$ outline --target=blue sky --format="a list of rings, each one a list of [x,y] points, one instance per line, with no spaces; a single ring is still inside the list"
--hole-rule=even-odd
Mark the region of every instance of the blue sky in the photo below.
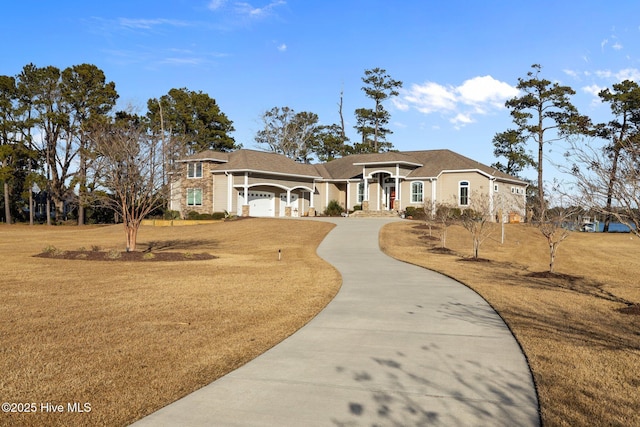
[[[514,87],[535,62],[543,65],[543,77],[574,87],[577,93],[573,100],[580,112],[600,121],[609,120],[608,107],[599,103],[596,92],[626,78],[640,81],[640,1],[484,1],[278,0],[172,0],[48,1],[20,0],[3,5],[0,74],[15,75],[28,63],[64,67],[89,62],[101,68],[120,93],[120,109],[131,103],[144,111],[147,100],[181,87],[204,92],[216,99],[223,112],[235,123],[234,139],[246,148],[256,148],[253,138],[260,126],[259,115],[275,105],[318,114],[323,124],[337,123],[340,91],[344,90],[344,115],[351,138],[356,141],[354,109],[373,106],[361,90],[364,70],[379,67],[404,84],[400,96],[386,104],[392,118],[390,141],[400,150],[448,148],[487,164],[494,163],[492,137],[513,125],[503,102],[518,93]],[[549,146],[548,159],[558,158],[563,150],[560,144]],[[535,178],[534,170],[524,175]]]

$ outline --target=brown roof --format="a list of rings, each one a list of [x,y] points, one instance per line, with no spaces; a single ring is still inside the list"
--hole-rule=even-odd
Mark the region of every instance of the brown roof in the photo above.
[[[267,152],[245,149],[241,149],[236,151],[225,153],[210,151],[199,153],[188,157],[183,161],[204,160],[211,160],[215,159],[222,162],[211,166],[211,170],[228,171],[256,171],[319,178],[321,177],[314,165],[299,163],[283,155],[271,152]]]
[[[423,166],[413,170],[408,177],[437,177],[442,171],[463,170],[479,170],[488,175],[501,179],[505,179],[519,181],[523,181],[496,169],[464,156],[447,149],[440,149],[438,150],[428,150],[403,152],[406,154],[413,157],[420,162]]]
[[[309,177],[340,180],[358,178],[362,176],[363,165],[404,164],[415,168],[408,174],[408,178],[435,178],[443,171],[478,170],[488,175],[501,179],[524,182],[521,180],[447,149],[363,154],[351,155],[325,163],[312,165],[299,163],[280,154],[246,149],[242,149],[227,153],[207,151],[190,156],[181,161],[210,160],[218,163],[211,166],[212,170],[227,171],[253,171]]]

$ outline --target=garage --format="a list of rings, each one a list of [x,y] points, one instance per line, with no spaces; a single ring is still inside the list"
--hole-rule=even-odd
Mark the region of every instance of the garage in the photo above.
[[[238,196],[238,206],[240,207],[246,204],[249,205],[249,215],[255,217],[271,217],[275,216],[275,194],[270,192],[258,191],[248,191],[248,203],[245,200],[245,192],[240,192]]]

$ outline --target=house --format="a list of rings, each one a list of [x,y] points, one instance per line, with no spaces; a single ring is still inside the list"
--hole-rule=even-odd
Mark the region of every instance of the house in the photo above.
[[[484,197],[495,216],[501,211],[503,221],[507,221],[510,213],[524,214],[526,182],[446,149],[349,155],[326,163],[314,164],[302,164],[277,153],[243,149],[227,153],[205,151],[180,160],[178,172],[174,173],[171,185],[170,208],[186,216],[187,212],[209,213],[226,211],[241,216],[269,217],[284,216],[288,217],[313,216],[324,211],[330,201],[336,200],[348,211],[360,206],[363,211],[403,211],[408,207],[422,208],[426,202],[446,202],[462,208],[470,207],[473,197]]]

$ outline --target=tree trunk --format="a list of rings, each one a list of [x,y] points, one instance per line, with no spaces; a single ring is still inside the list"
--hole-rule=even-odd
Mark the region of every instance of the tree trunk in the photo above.
[[[34,207],[33,192],[31,188],[29,190],[29,221],[30,225],[34,225]]]
[[[539,119],[538,128],[538,191],[539,202],[538,200],[540,210],[538,216],[539,216],[544,212],[546,207],[546,203],[544,197],[543,169],[543,153],[544,138],[543,117],[541,106],[538,115]],[[543,220],[543,217],[538,219]]]
[[[614,155],[612,161],[612,165],[611,170],[609,176],[609,181],[607,191],[607,201],[605,209],[606,213],[604,225],[603,230],[605,233],[609,231],[609,227],[611,220],[611,211],[613,195],[613,190],[617,172],[617,165],[619,157],[620,152],[620,148],[617,146],[614,150]]]
[[[557,248],[557,244],[553,243],[549,243],[550,251],[550,257],[549,272],[552,273],[554,272],[554,266]]]
[[[126,250],[128,252],[135,251],[136,247],[137,239],[137,235],[139,224],[133,223],[128,223],[130,224],[125,224],[127,245]]]
[[[6,224],[11,224],[12,222],[10,206],[9,189],[9,183],[5,181],[3,186],[4,188],[4,196],[5,214]]]

